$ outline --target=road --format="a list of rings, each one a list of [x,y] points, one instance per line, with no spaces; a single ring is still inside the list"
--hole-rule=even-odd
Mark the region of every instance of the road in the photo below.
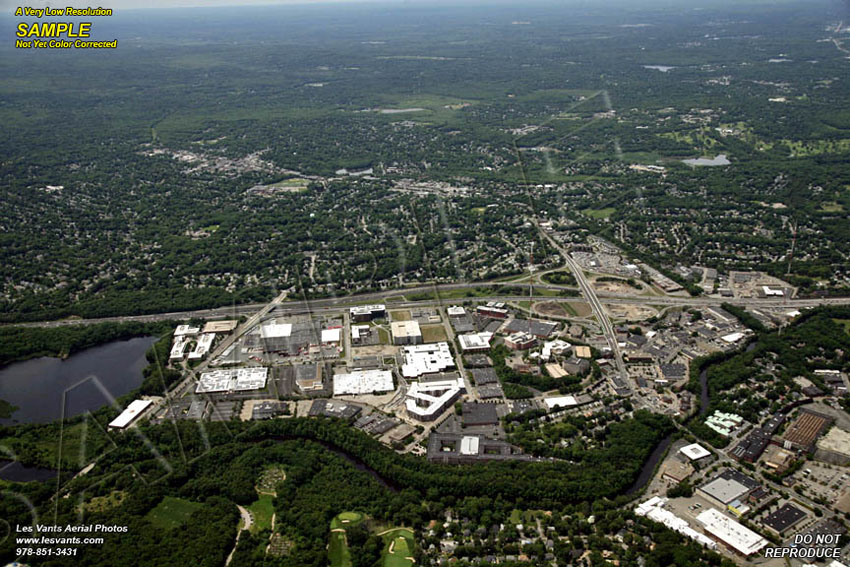
[[[615,331],[606,311],[593,288],[587,280],[582,269],[567,251],[538,225],[535,218],[535,225],[541,237],[545,239],[561,254],[577,281],[584,297],[590,305],[601,327],[613,354],[618,373],[624,383],[628,383],[628,375],[617,340]]]

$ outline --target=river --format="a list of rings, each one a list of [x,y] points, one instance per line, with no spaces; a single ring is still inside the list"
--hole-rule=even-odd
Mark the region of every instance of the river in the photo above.
[[[145,353],[157,339],[153,337],[141,337],[127,340],[115,341],[79,352],[64,360],[48,357],[39,358],[12,364],[0,370],[0,398],[19,408],[10,419],[0,419],[0,424],[7,425],[18,423],[43,423],[96,410],[110,403],[112,399],[126,394],[139,386],[143,379],[142,371],[147,364]]]

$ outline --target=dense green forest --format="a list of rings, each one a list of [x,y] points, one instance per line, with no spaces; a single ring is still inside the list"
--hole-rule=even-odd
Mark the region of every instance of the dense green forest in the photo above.
[[[582,464],[552,463],[494,463],[456,467],[432,464],[414,456],[396,454],[366,435],[339,421],[326,419],[291,419],[255,424],[200,424],[185,422],[143,428],[142,435],[114,435],[114,447],[102,453],[93,472],[63,484],[61,491],[73,497],[59,499],[57,522],[78,522],[79,505],[84,507],[86,522],[128,525],[128,534],[107,535],[105,545],[80,547],[80,555],[72,559],[51,559],[46,565],[106,565],[137,564],[140,556],[151,563],[172,561],[175,556],[200,565],[220,564],[234,540],[237,514],[234,504],[250,505],[257,497],[254,486],[263,467],[272,464],[285,468],[287,478],[276,487],[276,529],[292,546],[287,556],[264,563],[274,565],[326,565],[328,527],[332,518],[343,510],[356,510],[392,525],[409,526],[418,531],[449,507],[469,520],[486,527],[505,521],[515,508],[557,510],[559,530],[565,534],[588,529],[608,533],[632,514],[616,510],[616,498],[634,479],[641,460],[663,432],[665,418],[639,414],[635,419],[641,427],[630,427],[628,421],[611,434],[607,448],[587,456]],[[644,550],[662,565],[687,565],[687,558],[708,557],[696,546],[686,545],[674,554],[673,549],[684,542],[680,537],[646,524],[660,538],[658,551]],[[200,504],[175,520],[183,529],[164,527],[157,520],[164,496]],[[49,499],[56,486],[35,483],[14,487],[34,503],[39,513],[47,513],[55,505]],[[239,565],[249,565],[263,555],[267,532],[246,536],[238,551]],[[9,522],[29,523],[29,509],[7,491],[0,500],[0,511]],[[594,509],[603,524],[596,529],[579,520]],[[11,558],[14,544],[8,540],[0,545],[3,558]],[[122,495],[120,505],[102,505],[118,492]],[[569,554],[575,544],[564,543],[558,553]],[[372,474],[354,466],[351,461],[370,467]],[[657,433],[647,435],[641,432],[644,427]],[[635,541],[635,552],[643,548]]]

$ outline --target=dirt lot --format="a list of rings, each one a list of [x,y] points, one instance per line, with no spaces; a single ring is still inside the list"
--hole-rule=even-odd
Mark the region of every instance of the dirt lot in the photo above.
[[[592,285],[596,291],[600,291],[613,293],[632,294],[641,291],[624,282],[614,282],[606,281],[602,282],[595,280]]]
[[[649,307],[634,305],[612,305],[610,304],[605,306],[612,317],[633,321],[644,320],[656,315],[657,315],[657,311]]]
[[[537,303],[533,305],[533,311],[544,316],[567,317],[567,313],[562,306],[555,302],[546,302],[542,303]]]
[[[353,347],[352,350],[352,356],[355,358],[371,356],[395,356],[398,352],[398,347],[390,345],[373,345],[375,346]]]

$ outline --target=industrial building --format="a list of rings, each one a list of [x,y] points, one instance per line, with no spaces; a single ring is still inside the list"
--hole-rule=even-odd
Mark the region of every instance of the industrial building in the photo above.
[[[415,345],[423,343],[421,328],[418,322],[412,320],[410,321],[395,321],[391,323],[391,331],[394,345]]]
[[[688,459],[688,461],[695,462],[707,457],[711,456],[711,452],[706,449],[697,443],[694,443],[683,447],[678,451]]]
[[[135,400],[128,405],[126,409],[108,424],[108,428],[117,429],[125,429],[137,419],[141,416],[141,415],[153,402],[150,400]]]
[[[699,523],[703,525],[706,533],[719,542],[724,544],[727,548],[745,557],[758,552],[769,544],[766,539],[715,509],[711,508],[700,513],[696,518]]]
[[[406,410],[411,417],[420,421],[433,421],[457,400],[465,391],[465,381],[459,377],[455,379],[432,381],[425,381],[415,382],[410,385],[405,403]]]
[[[783,439],[783,446],[787,449],[802,450],[810,453],[814,448],[815,442],[826,429],[832,424],[833,418],[815,413],[809,410],[802,410],[797,419],[787,427]]]
[[[403,347],[403,356],[404,362],[402,366],[402,373],[405,378],[416,378],[424,374],[442,372],[448,369],[454,368],[455,364],[448,343],[444,342]]]
[[[383,318],[386,316],[386,306],[383,304],[375,304],[371,305],[366,305],[351,307],[349,311],[351,320],[358,323],[371,321],[372,319]]]
[[[777,535],[781,536],[786,533],[789,529],[801,522],[807,516],[806,513],[789,503],[787,503],[766,517],[762,522],[764,526]]]
[[[687,521],[683,520],[670,511],[663,509],[668,500],[656,496],[642,503],[635,508],[635,514],[639,516],[643,516],[662,524],[670,529],[679,533],[693,540],[709,549],[716,549],[716,545],[715,541],[691,528]]]
[[[683,462],[673,459],[671,459],[666,461],[662,467],[662,478],[666,479],[678,484],[687,479],[694,471],[693,466],[688,463]]]
[[[356,395],[388,392],[394,390],[392,371],[384,370],[361,370],[348,373],[335,374],[333,378],[333,396],[348,395]]]
[[[348,421],[353,421],[362,410],[360,406],[346,402],[322,399],[318,399],[313,401],[308,414],[311,417],[332,417],[342,419]]]
[[[224,320],[222,321],[211,321],[206,323],[202,331],[204,333],[231,333],[238,325],[238,320]]]
[[[558,323],[533,319],[512,319],[505,327],[505,332],[512,333],[518,333],[520,332],[529,334],[539,339],[544,339],[549,337],[558,330]]]
[[[519,332],[511,335],[505,338],[504,342],[507,347],[513,350],[527,350],[531,348],[536,344],[537,340],[535,337],[527,333]]]
[[[202,373],[195,390],[196,393],[224,393],[264,389],[266,385],[268,369],[264,367],[249,367],[251,368],[223,369]]]
[[[459,335],[458,340],[463,353],[487,353],[490,349],[490,342],[492,338],[492,333],[483,332],[482,333]]]
[[[322,378],[323,378],[322,365],[315,363],[301,364],[294,366],[295,378],[295,383],[300,390],[305,393],[319,391],[323,390],[324,386]]]
[[[537,460],[531,456],[523,453],[522,450],[504,441],[489,439],[480,435],[465,435],[433,432],[429,438],[427,453],[428,461],[450,464],[472,463],[476,462],[498,460],[523,460],[528,461]]]
[[[321,332],[321,340],[322,344],[327,345],[340,345],[342,338],[342,327],[333,327],[335,328],[323,329]]]
[[[716,501],[725,506],[736,500],[745,500],[751,491],[759,487],[758,482],[747,476],[739,472],[732,469],[726,469],[715,477],[710,481],[699,488],[697,492],[710,500]]]
[[[505,306],[505,302],[491,302],[486,302],[486,305],[478,305],[476,308],[476,313],[482,316],[495,319],[506,319],[509,313]]]
[[[267,401],[263,401],[255,404],[252,409],[252,420],[256,420],[271,419],[280,415],[285,415],[288,411],[288,407],[286,402]]]
[[[586,404],[593,401],[589,395],[583,394],[585,395],[573,396],[569,395],[563,396],[558,396],[546,398],[543,400],[547,408],[551,411],[560,408],[570,408]]]
[[[498,425],[500,420],[496,409],[495,404],[486,403],[464,402],[461,407],[461,421],[464,426]]]

